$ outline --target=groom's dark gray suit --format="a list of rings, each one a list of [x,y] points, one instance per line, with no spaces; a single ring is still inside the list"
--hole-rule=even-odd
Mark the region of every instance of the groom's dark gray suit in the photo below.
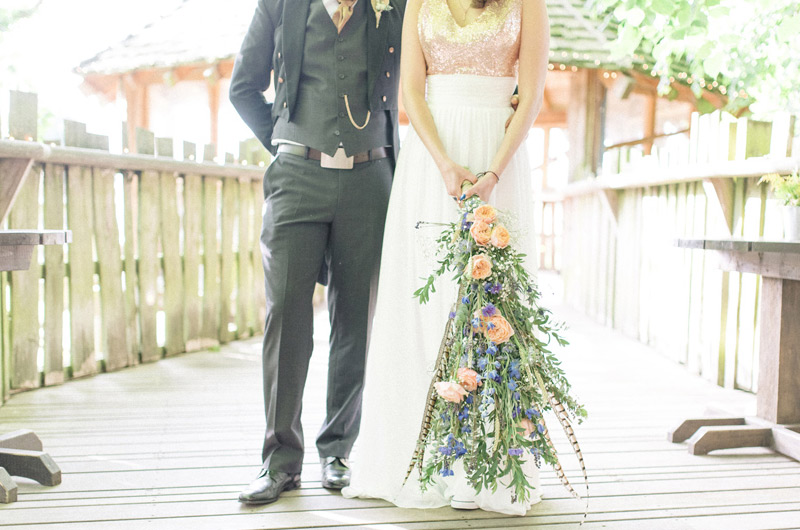
[[[385,217],[397,149],[398,85],[402,18],[406,0],[391,0],[392,10],[382,12],[379,27],[370,0],[359,0],[342,32],[338,32],[321,0],[261,0],[235,63],[230,90],[230,101],[261,142],[277,156],[264,174],[265,211],[260,242],[266,279],[267,313],[263,350],[263,378],[267,429],[262,454],[264,469],[299,474],[305,449],[300,421],[302,398],[312,349],[313,291],[318,276],[327,281],[331,326],[326,419],[316,441],[320,457],[348,457],[359,428],[365,359],[375,297]],[[351,170],[324,167],[338,164],[325,156],[342,155],[339,145],[347,156],[357,155]],[[271,71],[276,95],[272,104],[262,95],[269,85]]]

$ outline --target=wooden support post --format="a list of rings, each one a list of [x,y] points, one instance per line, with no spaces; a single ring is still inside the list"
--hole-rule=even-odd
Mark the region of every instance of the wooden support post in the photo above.
[[[161,356],[157,338],[157,313],[159,309],[159,297],[158,280],[160,269],[160,260],[156,259],[159,253],[160,203],[159,176],[158,171],[141,171],[138,194],[139,201],[138,252],[139,309],[141,337],[141,361],[146,362],[158,360]],[[155,155],[155,141],[153,133],[137,128],[136,141],[137,150],[140,154]]]
[[[220,98],[220,91],[219,74],[215,66],[212,73],[207,79],[208,92],[210,127],[210,144],[218,145],[219,116]]]
[[[44,385],[48,386],[62,383],[64,379],[63,358],[64,294],[65,266],[63,245],[49,245],[44,248],[45,258],[45,294],[44,335]],[[60,230],[64,229],[65,167],[60,165],[47,164],[45,168],[44,183],[44,229]]]
[[[651,138],[655,137],[656,133],[656,117],[658,96],[655,94],[650,94],[647,99],[647,105],[644,116],[645,120],[644,127],[644,137],[650,139],[643,143],[643,150],[645,155],[649,155],[652,153],[653,141]]]
[[[800,423],[800,346],[800,327],[796,324],[800,313],[800,281],[767,277],[763,277],[761,312],[761,337],[759,357],[759,390],[757,398],[757,413],[759,417],[778,424],[791,424]]]
[[[542,170],[542,180],[541,189],[544,190],[548,189],[548,178],[550,153],[551,133],[551,127],[544,127],[543,155]]]

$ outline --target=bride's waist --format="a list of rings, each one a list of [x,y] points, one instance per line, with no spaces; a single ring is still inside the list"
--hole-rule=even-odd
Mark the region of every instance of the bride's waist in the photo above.
[[[446,106],[497,107],[506,108],[510,106],[510,99],[517,84],[516,77],[496,77],[462,74],[429,75],[426,80],[426,99],[429,105],[436,106]]]

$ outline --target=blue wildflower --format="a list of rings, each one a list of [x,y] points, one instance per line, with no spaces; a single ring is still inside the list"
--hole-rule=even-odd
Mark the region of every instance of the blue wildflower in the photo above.
[[[473,403],[474,401],[473,395],[472,394],[468,394],[464,402],[468,405]]]
[[[496,370],[492,370],[486,374],[486,378],[489,379],[495,380],[499,382],[499,376]]]
[[[513,399],[517,401],[519,401],[521,397],[520,393],[518,392],[514,392],[513,395]],[[521,408],[520,411],[521,413]]]
[[[538,418],[541,414],[535,408],[531,407],[525,411],[526,416],[530,419],[534,416]]]
[[[460,441],[459,440],[456,444],[455,449],[455,456],[456,458],[460,458],[462,456],[467,453],[464,443]]]
[[[496,314],[496,308],[493,304],[489,303],[483,308],[482,309],[482,313],[484,317],[490,317]]]
[[[440,446],[438,449],[439,452],[445,455],[449,456],[452,454],[453,450],[451,447],[445,446]]]
[[[467,407],[463,407],[457,416],[459,421],[463,422],[464,421],[468,418],[469,414],[468,409]]]
[[[466,425],[461,428],[461,432],[467,434],[471,433],[472,431],[470,426]]]
[[[491,330],[495,328],[495,326],[492,322],[488,322],[490,323],[487,323],[487,330]]]
[[[487,354],[494,355],[496,354],[498,350],[494,344],[491,344],[487,349]]]
[[[537,458],[540,456],[541,452],[538,448],[535,447],[531,449],[531,453]]]
[[[482,370],[486,368],[488,362],[485,357],[483,357],[479,359],[477,363],[478,368]]]
[[[497,283],[491,286],[490,292],[493,294],[497,294],[501,292],[502,288],[502,284],[501,283]]]
[[[543,433],[545,429],[543,424],[539,423],[538,425],[537,423],[537,429],[540,434]]]
[[[446,467],[445,467],[440,472],[443,477],[453,476],[454,474],[454,472],[450,469]]]
[[[521,448],[509,448],[508,451],[509,456],[521,456],[523,453],[523,449]]]
[[[472,319],[471,323],[472,327],[476,329],[480,327],[480,321],[478,317],[476,317]]]
[[[512,380],[507,383],[507,385],[509,390],[511,391],[515,391],[517,388],[517,383],[513,380]]]
[[[499,370],[500,369],[502,365],[501,365],[500,361],[495,361],[494,363],[494,367]]]
[[[463,304],[468,304],[469,302],[469,298],[466,296],[464,296],[461,301],[462,301]]]
[[[451,311],[449,314],[449,319],[454,319],[456,317],[456,313],[455,311]]]

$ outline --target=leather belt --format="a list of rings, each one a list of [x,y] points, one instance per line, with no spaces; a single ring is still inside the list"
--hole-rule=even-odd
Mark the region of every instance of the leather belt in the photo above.
[[[350,156],[346,156],[343,148],[339,147],[334,156],[330,156],[315,149],[305,146],[284,143],[279,145],[277,149],[277,153],[286,153],[312,160],[320,161],[320,167],[334,169],[352,169],[353,165],[375,160],[386,158],[391,156],[391,147],[381,147],[377,148]]]

